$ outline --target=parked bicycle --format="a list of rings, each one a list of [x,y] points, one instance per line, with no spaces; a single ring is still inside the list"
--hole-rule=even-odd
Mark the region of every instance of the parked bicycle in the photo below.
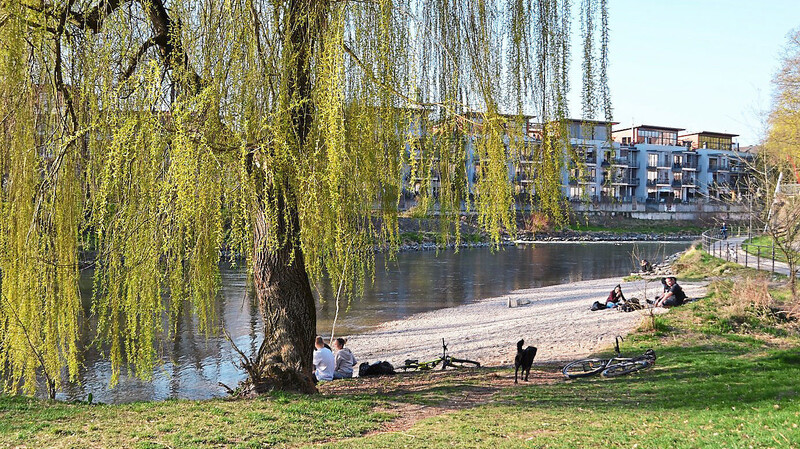
[[[397,369],[405,371],[418,371],[431,370],[438,366],[443,370],[449,367],[459,368],[460,367],[481,367],[479,362],[466,359],[461,359],[452,357],[447,353],[448,349],[444,338],[442,338],[442,356],[432,360],[431,361],[421,362],[417,359],[408,359],[404,361],[404,365],[397,368]]]
[[[571,379],[592,376],[601,373],[605,377],[612,377],[627,374],[651,367],[655,364],[656,358],[655,352],[651,349],[646,350],[642,355],[634,357],[625,357],[620,354],[619,342],[624,340],[620,335],[615,338],[615,356],[609,359],[589,358],[575,361],[568,364],[562,369],[562,373],[567,377]]]

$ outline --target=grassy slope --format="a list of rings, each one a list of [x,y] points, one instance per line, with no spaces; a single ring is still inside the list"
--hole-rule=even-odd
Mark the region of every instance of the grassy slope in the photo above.
[[[800,447],[800,355],[796,330],[757,314],[743,317],[731,313],[730,282],[712,284],[709,297],[658,317],[654,331],[637,333],[626,340],[622,351],[631,354],[652,346],[660,356],[654,369],[618,379],[559,380],[551,373],[537,373],[546,383],[510,385],[508,369],[480,371],[465,380],[445,375],[422,375],[412,385],[407,378],[379,380],[380,389],[368,389],[357,379],[340,384],[347,394],[304,397],[283,394],[255,400],[172,401],[111,406],[52,403],[23,398],[0,397],[0,447],[23,445],[30,447],[271,447],[302,446],[313,441],[330,448],[399,447],[472,447],[501,448],[534,447],[740,448],[759,447]],[[407,417],[418,404],[427,405],[431,415],[402,430],[360,436],[401,415]],[[695,276],[701,271],[738,275],[743,273],[697,253],[683,268]],[[497,386],[487,398],[458,406],[459,401],[478,395],[485,385]]]

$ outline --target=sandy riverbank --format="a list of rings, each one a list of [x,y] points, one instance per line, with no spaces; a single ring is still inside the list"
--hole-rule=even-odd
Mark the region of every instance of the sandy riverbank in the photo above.
[[[385,323],[373,331],[349,337],[348,345],[360,362],[366,361],[387,360],[398,366],[407,358],[429,360],[441,354],[441,339],[445,338],[452,356],[476,360],[487,366],[493,366],[513,364],[517,341],[523,337],[527,345],[538,346],[537,363],[570,360],[588,355],[611,345],[615,335],[625,335],[638,327],[644,315],[638,312],[625,313],[616,310],[590,311],[589,307],[595,300],[604,301],[608,293],[617,283],[621,283],[625,297],[645,297],[645,281],[621,282],[620,278],[609,278],[515,291],[500,297],[486,299],[476,303],[419,314],[405,319]],[[705,283],[681,282],[682,286],[690,298],[705,297]],[[651,298],[660,292],[661,284],[656,280],[647,284],[647,297]],[[512,308],[508,307],[509,298],[528,304]],[[660,313],[666,313],[666,309],[656,309]]]

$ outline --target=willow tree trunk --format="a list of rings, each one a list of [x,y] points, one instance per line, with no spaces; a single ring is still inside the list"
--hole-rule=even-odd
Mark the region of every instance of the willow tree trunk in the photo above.
[[[290,183],[270,186],[267,201],[277,205],[277,219],[272,230],[262,211],[256,215],[254,225],[254,284],[261,313],[264,320],[264,343],[259,353],[260,385],[275,389],[308,392],[316,391],[313,381],[313,344],[316,331],[316,308],[300,244],[300,225],[296,206],[298,198]],[[287,94],[283,106],[292,111],[291,132],[286,135],[287,143],[300,153],[307,142],[313,119],[312,79],[310,62],[316,38],[310,33],[311,25],[325,9],[319,0],[292,0],[289,5],[287,20],[288,31],[284,61],[284,79],[282,83]],[[269,238],[280,242],[278,247],[267,245]]]
[[[316,328],[316,316],[315,301],[311,290],[302,252],[297,245],[284,245],[277,249],[270,249],[266,243],[270,230],[262,216],[257,218],[254,229],[255,244],[254,265],[254,284],[256,296],[264,323],[264,342],[259,357],[261,379],[251,379],[257,392],[272,389],[311,392],[316,391],[312,378],[312,362],[313,344]]]

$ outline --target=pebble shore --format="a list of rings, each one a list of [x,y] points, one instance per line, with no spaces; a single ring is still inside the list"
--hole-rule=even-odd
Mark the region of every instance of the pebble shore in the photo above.
[[[608,278],[530,289],[518,290],[502,296],[483,300],[476,303],[422,313],[400,320],[385,323],[370,332],[351,336],[348,340],[348,345],[360,362],[386,360],[396,366],[402,365],[405,359],[430,360],[441,355],[441,338],[446,339],[451,356],[476,360],[487,366],[504,366],[513,364],[517,341],[523,337],[526,344],[538,347],[536,362],[561,362],[584,357],[610,347],[616,335],[626,335],[637,328],[646,316],[646,311],[624,312],[613,309],[598,311],[588,310],[594,301],[603,301],[616,284],[621,284],[625,297],[652,298],[662,290],[658,279],[621,282],[620,278]],[[705,296],[706,283],[680,282],[690,299]],[[658,308],[654,313],[668,313],[666,309]]]

